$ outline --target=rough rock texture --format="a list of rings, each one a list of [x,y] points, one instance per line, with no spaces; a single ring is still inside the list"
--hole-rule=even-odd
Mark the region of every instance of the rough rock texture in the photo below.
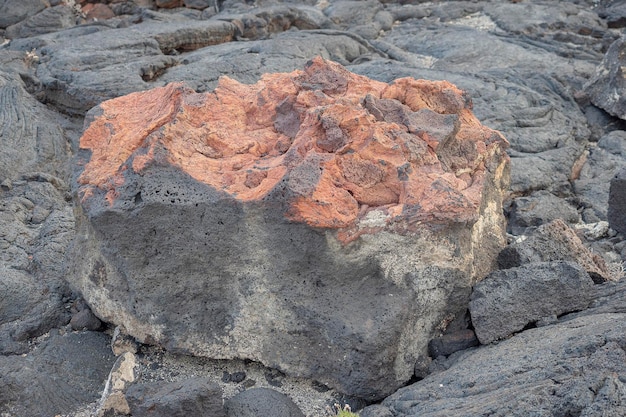
[[[565,315],[562,319],[565,320],[572,318],[580,317],[584,315],[611,313],[626,313],[626,280],[621,280],[619,281],[615,281],[603,283],[602,285],[595,285],[593,288],[592,302],[586,310]]]
[[[2,146],[0,157],[0,351],[4,354],[26,353],[29,349],[28,339],[42,335],[52,328],[66,324],[70,318],[62,300],[68,293],[65,281],[65,267],[61,262],[74,235],[74,218],[72,208],[67,204],[70,199],[67,184],[69,154],[68,133],[55,112],[36,100],[29,92],[25,82],[31,65],[37,65],[34,56],[20,52],[4,51],[0,54],[0,142]]]
[[[614,178],[611,178],[608,207],[608,220],[611,227],[626,236],[626,170],[623,169],[616,174]]]
[[[127,398],[133,417],[177,417],[200,416],[226,417],[222,404],[222,393],[220,387],[212,383],[205,378],[190,378],[176,382],[160,382],[141,384],[133,384],[127,391]]]
[[[119,326],[116,326],[111,337],[111,346],[113,353],[117,356],[121,355],[124,353],[129,352],[135,354],[138,350],[138,343],[130,336],[123,333],[122,332]]]
[[[104,100],[181,81],[197,92],[214,90],[222,74],[249,85],[258,81],[262,73],[291,72],[318,55],[346,66],[351,71],[385,83],[403,77],[450,81],[472,97],[474,113],[482,123],[503,133],[511,143],[511,206],[524,208],[521,220],[544,223],[568,205],[578,210],[583,224],[573,225],[585,245],[612,262],[626,260],[626,241],[606,227],[610,181],[626,164],[626,122],[603,111],[616,106],[610,89],[621,83],[613,49],[601,63],[613,41],[622,37],[626,11],[623,0],[425,1],[271,0],[186,0],[158,2],[189,6],[159,10],[155,0],[77,0],[85,14],[70,15],[69,0],[0,0],[0,317],[0,355],[9,362],[35,356],[43,334],[54,328],[71,331],[66,325],[79,297],[66,287],[64,257],[74,234],[73,200],[65,185],[69,183],[68,156],[77,150],[85,112]],[[589,391],[586,376],[595,374],[597,367],[560,366],[589,327],[574,328],[558,352],[550,347],[551,334],[559,335],[562,326],[549,323],[588,314],[623,313],[626,305],[623,281],[594,285],[595,298],[587,310],[537,322],[543,331],[512,336],[506,344],[525,352],[530,342],[536,352],[554,352],[553,361],[536,363],[547,373],[560,374],[551,390],[531,391],[542,378],[529,378],[517,386],[498,382],[480,387],[480,379],[467,381],[481,394],[463,397],[462,389],[449,405],[471,410],[489,405],[493,415],[624,415],[623,374],[604,373],[607,383]],[[218,361],[224,368],[209,366],[209,360],[167,352],[116,336],[116,350],[137,349],[144,382],[202,374],[221,384],[223,370],[232,375],[245,371],[244,381],[222,383],[226,399],[243,389],[265,384],[290,395],[308,417],[323,415],[326,405],[345,400],[357,411],[359,401],[346,398],[316,382],[281,375],[254,362]],[[28,387],[29,398],[43,398],[42,402],[27,402],[28,410],[12,413],[0,399],[0,414],[48,415],[53,400],[47,401],[49,385],[54,385],[56,398],[69,398],[83,386],[81,373],[67,372],[42,362],[37,376],[57,377],[54,383],[35,383],[31,372],[12,373],[14,387]],[[421,403],[428,409],[440,385],[430,385],[427,375],[449,367],[467,354],[459,352],[433,359],[421,355],[414,365],[419,382],[412,389],[429,389],[430,398]],[[86,399],[65,404],[64,417],[91,417],[98,406]],[[570,369],[569,390],[594,395],[554,398]],[[493,359],[489,350],[475,370],[502,377],[501,368],[488,368]],[[506,360],[513,373],[526,369],[524,357],[514,355]],[[110,15],[106,5],[116,16],[91,22],[86,16],[98,8]],[[463,330],[453,322],[430,345]],[[579,350],[575,365],[588,361],[596,349]],[[536,394],[529,402],[507,402],[508,392],[516,398],[528,398],[530,392]],[[619,314],[608,317],[615,329],[623,326],[623,317]],[[58,344],[59,354],[71,358],[74,350]],[[459,415],[459,409],[446,409],[440,401],[441,415]],[[390,417],[390,408],[381,405],[375,415]],[[605,94],[606,100],[590,97],[595,89]],[[561,405],[552,414],[544,409],[559,401]],[[79,402],[88,407],[82,412],[74,411]],[[146,362],[146,350],[157,352]],[[519,211],[506,213],[519,221]],[[603,80],[586,89],[586,82]]]
[[[393,417],[392,412],[388,408],[381,405],[373,405],[366,408],[359,413],[359,417]]]
[[[474,287],[469,305],[469,309],[476,334],[481,344],[487,344],[506,337],[543,318],[562,315],[574,311],[585,310],[591,301],[593,281],[581,266],[571,262],[556,261],[525,264],[521,267],[493,272]]]
[[[99,3],[94,4],[88,4],[92,7],[82,7],[82,12],[84,13],[87,20],[94,20],[109,19],[115,16],[115,14],[109,6],[105,4]]]
[[[374,399],[385,395],[411,377],[416,356],[425,352],[430,336],[445,317],[461,312],[471,284],[488,273],[504,241],[500,201],[508,179],[508,157],[503,152],[506,142],[499,133],[480,125],[471,112],[470,100],[451,84],[402,79],[388,85],[349,73],[337,64],[316,58],[303,71],[263,76],[260,82],[250,87],[224,77],[214,93],[197,94],[176,84],[102,103],[90,116],[91,121],[80,141],[84,156],[77,182],[85,240],[75,244],[77,264],[72,279],[99,317],[122,326],[139,340],[199,355],[221,358],[246,357],[292,374],[317,379],[346,393]]]
[[[541,415],[557,416],[576,415],[594,416],[621,412],[625,408],[624,385],[620,378],[626,371],[624,315],[615,313],[586,316],[552,326],[530,329],[502,342],[462,353],[447,370],[433,375],[418,383],[401,389],[383,401],[383,406],[392,412],[393,417],[441,417],[451,415],[462,417],[491,415],[496,416],[516,416]],[[374,415],[386,416],[380,412]]]
[[[89,308],[86,308],[75,314],[70,321],[70,326],[75,330],[83,330],[83,329],[95,331],[101,328],[102,324],[100,320],[93,314]]]
[[[9,0],[2,0],[0,3],[0,28],[5,28],[14,24],[18,23],[42,10],[46,7],[46,3],[41,0],[27,0],[16,2]]]
[[[587,222],[605,221],[608,219],[609,195],[610,184],[614,176],[622,169],[626,168],[626,132],[622,130],[614,130],[600,137],[596,146],[590,148],[578,177],[574,182],[574,189],[583,206],[582,217]]]
[[[76,408],[80,405],[94,401],[100,396],[108,373],[115,360],[111,352],[105,334],[92,332],[72,333],[61,335],[57,332],[51,332],[51,335],[28,354],[9,356],[0,356],[0,402],[3,412],[13,416],[53,416]]]
[[[520,197],[511,202],[510,206],[507,208],[509,220],[507,226],[508,231],[515,235],[519,235],[528,234],[540,225],[548,223],[556,219],[560,219],[569,224],[575,224],[579,222],[580,218],[577,209],[563,199],[558,197],[551,193],[543,190],[534,193],[526,197]]]
[[[615,28],[623,28],[626,24],[626,5],[620,0],[603,0],[599,2],[598,15],[607,21],[608,27]]]
[[[304,417],[303,413],[289,397],[281,393],[271,389],[265,388],[254,388],[242,392],[229,399],[224,406],[227,417],[261,417],[270,415],[274,417]]]
[[[58,183],[55,177],[41,175],[28,175],[17,180],[4,182],[11,185],[11,189],[2,191],[3,199],[0,203],[0,298],[0,353],[23,353],[28,350],[28,339],[42,335],[52,328],[66,324],[70,319],[68,312],[64,305],[63,298],[69,292],[64,281],[65,267],[60,261],[74,236],[73,214],[71,208],[66,206],[64,186]]]
[[[501,131],[511,143],[512,168],[511,190],[518,195],[540,189],[556,190],[568,188],[572,167],[583,151],[582,143],[589,137],[589,130],[583,113],[573,99],[573,92],[591,75],[603,52],[602,34],[606,34],[605,25],[584,6],[564,2],[558,10],[547,4],[498,2],[479,3],[452,2],[432,5],[401,6],[397,12],[402,21],[374,42],[394,59],[386,61],[376,59],[356,66],[355,71],[386,81],[403,76],[409,76],[448,80],[468,91],[475,104],[475,112],[484,123]],[[574,34],[579,30],[594,33],[599,37]],[[560,31],[566,27],[571,29],[565,35]],[[434,23],[438,19],[446,23],[441,25]]]
[[[585,85],[585,89],[591,100],[595,105],[605,110],[609,113],[622,119],[626,119],[626,104],[624,101],[624,78],[623,69],[625,61],[626,38],[622,37],[612,44],[598,68],[594,77]]]
[[[53,7],[46,8],[37,14],[22,21],[6,28],[5,35],[9,38],[24,38],[43,34],[57,31],[61,29],[72,27],[76,25],[77,11],[70,6],[65,4],[61,4]]]
[[[233,40],[238,27],[229,22],[219,21],[193,21],[185,23],[185,27],[182,31],[178,22],[149,22],[138,29],[120,29],[121,33],[116,31],[116,36],[108,36],[111,29],[105,26],[93,28],[76,28],[74,32],[68,33],[54,34],[44,41],[48,46],[44,47],[45,56],[42,57],[37,77],[45,87],[46,99],[69,112],[85,112],[105,99],[152,87],[150,81],[178,63],[171,55],[183,51],[188,51]],[[120,72],[126,72],[129,65],[133,68],[130,78],[120,78]],[[78,38],[80,42],[69,42]],[[105,63],[102,56],[106,56]]]
[[[562,220],[558,219],[538,227],[528,238],[510,245],[503,249],[498,257],[498,262],[501,268],[511,268],[530,263],[562,260],[575,262],[581,265],[593,279],[596,282],[616,279],[607,266],[605,260],[585,247],[580,239],[572,229]]]
[[[433,339],[429,344],[429,353],[432,358],[436,358],[442,355],[444,356],[448,356],[458,351],[467,349],[471,347],[477,346],[479,342],[474,331],[468,329],[463,331],[452,332]]]

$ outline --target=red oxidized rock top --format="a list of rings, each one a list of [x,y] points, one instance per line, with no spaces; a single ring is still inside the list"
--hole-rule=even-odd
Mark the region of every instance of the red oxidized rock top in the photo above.
[[[95,188],[103,190],[110,205],[115,200],[117,187],[125,181],[124,170],[129,160],[132,171],[141,172],[154,160],[156,147],[168,149],[167,161],[196,179],[243,201],[262,199],[282,180],[287,180],[290,191],[286,217],[316,227],[341,229],[350,235],[357,229],[378,228],[404,219],[412,223],[473,221],[477,218],[485,180],[485,163],[507,158],[503,150],[508,144],[501,134],[480,124],[471,111],[471,103],[461,90],[449,83],[402,78],[388,84],[351,73],[338,64],[316,58],[302,71],[264,75],[256,84],[246,85],[223,76],[214,92],[197,93],[178,83],[109,100],[100,105],[101,113],[90,123],[80,141],[80,148],[91,150],[92,154],[79,179],[82,200],[92,197]]]

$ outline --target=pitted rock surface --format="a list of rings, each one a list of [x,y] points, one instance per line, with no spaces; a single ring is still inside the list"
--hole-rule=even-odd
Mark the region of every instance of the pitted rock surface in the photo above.
[[[71,279],[98,316],[121,326],[141,341],[204,356],[219,358],[248,357],[292,375],[311,377],[348,394],[377,400],[412,377],[416,356],[426,353],[429,339],[447,317],[463,314],[471,285],[495,267],[495,258],[505,242],[501,201],[508,182],[507,142],[499,133],[481,125],[473,115],[469,98],[449,82],[431,82],[406,78],[387,84],[353,74],[337,64],[316,57],[301,71],[264,75],[256,85],[245,85],[224,77],[213,93],[196,93],[177,83],[104,102],[88,114],[89,123],[83,135],[76,182],[85,240],[75,244],[76,258],[90,261],[76,263]]]

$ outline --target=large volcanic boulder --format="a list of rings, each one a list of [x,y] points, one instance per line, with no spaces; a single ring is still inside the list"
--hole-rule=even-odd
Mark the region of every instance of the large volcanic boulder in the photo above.
[[[158,344],[172,350],[216,358],[249,358],[292,375],[315,379],[348,394],[376,400],[394,391],[412,376],[417,358],[427,356],[428,341],[466,310],[471,286],[490,272],[505,241],[501,199],[508,184],[507,141],[497,132],[482,126],[471,112],[471,100],[452,84],[404,78],[387,84],[350,73],[339,65],[316,57],[300,72],[264,75],[255,85],[244,85],[224,76],[213,93],[196,93],[178,83],[106,101],[89,112],[77,165],[76,188],[79,236],[72,257],[74,264],[71,280],[100,318],[119,325],[142,342]]]

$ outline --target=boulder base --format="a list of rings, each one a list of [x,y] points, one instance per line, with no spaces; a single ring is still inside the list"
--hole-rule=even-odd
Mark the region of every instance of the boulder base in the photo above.
[[[75,187],[80,203],[77,212],[80,231],[72,258],[77,260],[71,278],[100,319],[119,325],[141,342],[159,344],[171,350],[216,358],[249,358],[292,375],[315,379],[348,394],[374,400],[393,392],[411,377],[417,356],[426,355],[429,340],[457,315],[465,311],[471,286],[489,272],[505,242],[501,198],[508,185],[507,141],[498,133],[481,125],[471,112],[471,100],[452,84],[406,78],[387,84],[350,73],[340,65],[317,58],[302,71],[265,75],[255,85],[244,85],[223,76],[214,92],[200,94],[176,84],[107,101],[89,112],[78,161]]]

